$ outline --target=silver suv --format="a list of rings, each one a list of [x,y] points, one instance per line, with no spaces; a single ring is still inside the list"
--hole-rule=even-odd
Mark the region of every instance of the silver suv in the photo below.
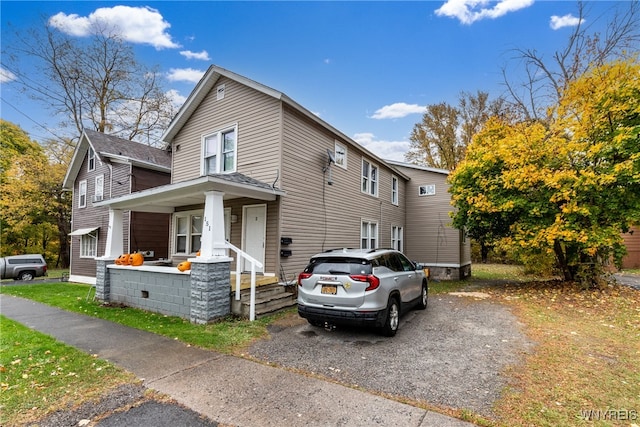
[[[358,249],[334,249],[312,257],[308,265],[298,278],[298,313],[312,325],[328,327],[339,324],[369,325],[378,328],[385,336],[394,336],[398,328],[400,315],[413,306],[423,310],[427,307],[428,295],[428,282],[424,271],[418,267],[400,252],[389,249],[364,250]]]

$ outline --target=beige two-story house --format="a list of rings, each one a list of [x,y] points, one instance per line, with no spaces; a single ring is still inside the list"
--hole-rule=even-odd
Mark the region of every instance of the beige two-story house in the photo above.
[[[109,210],[108,231],[104,259],[115,259],[125,251],[123,234],[124,212],[164,213],[169,215],[168,261],[174,266],[188,259],[212,260],[242,252],[240,269],[291,283],[303,269],[312,255],[332,248],[394,248],[403,251],[409,258],[430,268],[433,277],[455,279],[469,276],[471,267],[469,243],[461,232],[450,227],[448,212],[452,209],[446,185],[447,172],[383,160],[281,92],[220,67],[210,66],[162,137],[171,156],[171,180],[169,184],[118,197],[96,204]],[[172,305],[178,311],[182,296],[164,296],[152,308]],[[165,293],[175,281],[167,280],[159,290],[141,292],[141,301],[146,304],[154,293]],[[124,289],[118,298],[128,298]]]

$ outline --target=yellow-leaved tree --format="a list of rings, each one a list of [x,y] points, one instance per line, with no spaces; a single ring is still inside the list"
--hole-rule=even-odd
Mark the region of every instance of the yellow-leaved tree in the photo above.
[[[65,144],[57,144],[51,143],[44,148],[33,140],[19,127],[7,121],[0,120],[0,142],[2,150],[2,160],[0,174],[0,254],[5,255],[25,253],[42,253],[53,266],[68,267],[68,249],[67,244],[70,225],[70,198],[62,190],[62,183],[72,149]]]
[[[615,61],[594,68],[567,86],[551,112],[549,122],[531,121],[512,123],[490,119],[468,148],[466,158],[450,177],[452,202],[457,209],[453,215],[454,226],[466,229],[471,237],[481,239],[508,250],[526,254],[554,254],[559,269],[566,280],[579,280],[589,285],[598,283],[604,266],[612,260],[618,264],[625,252],[621,236],[634,223],[640,221],[640,65],[635,57],[627,60]]]

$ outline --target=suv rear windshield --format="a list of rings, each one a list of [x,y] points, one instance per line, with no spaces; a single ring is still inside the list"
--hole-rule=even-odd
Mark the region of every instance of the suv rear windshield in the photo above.
[[[305,272],[315,274],[332,274],[336,275],[343,274],[347,275],[356,274],[371,274],[372,268],[370,261],[361,258],[337,257],[320,257],[312,259],[310,263],[305,270]]]

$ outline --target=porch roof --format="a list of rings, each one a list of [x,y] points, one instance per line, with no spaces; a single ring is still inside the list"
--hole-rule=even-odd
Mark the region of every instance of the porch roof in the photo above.
[[[93,204],[97,207],[108,207],[113,209],[128,210],[140,212],[173,213],[176,207],[204,204],[205,199],[205,192],[214,191],[224,193],[224,199],[230,199],[244,197],[268,201],[275,200],[277,196],[284,196],[286,192],[278,188],[239,173],[219,174],[205,176],[190,180],[152,188],[127,195],[107,200]]]

